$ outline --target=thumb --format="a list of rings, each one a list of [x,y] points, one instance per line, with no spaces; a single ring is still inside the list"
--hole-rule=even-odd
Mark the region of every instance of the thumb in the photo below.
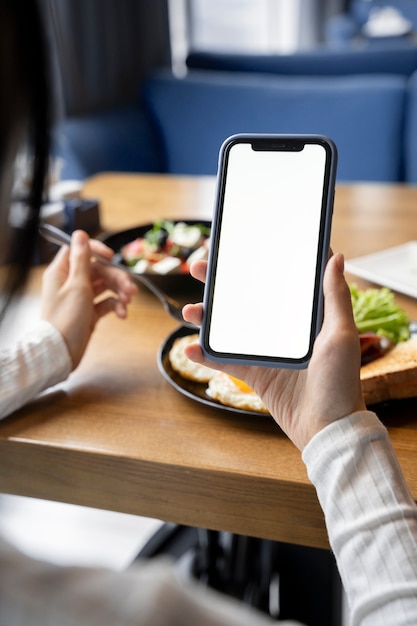
[[[348,285],[344,277],[344,258],[342,254],[338,253],[330,258],[325,271],[323,287],[324,293],[325,318],[330,322],[336,322],[346,324],[349,326],[355,326],[354,322],[351,299],[350,290]]]
[[[71,237],[70,256],[70,268],[69,273],[71,278],[75,276],[87,276],[90,274],[91,264],[91,254],[89,244],[89,237],[84,231],[78,230],[73,232]]]

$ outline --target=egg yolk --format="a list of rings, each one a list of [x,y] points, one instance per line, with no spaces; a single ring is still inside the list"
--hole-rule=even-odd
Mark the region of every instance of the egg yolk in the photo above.
[[[246,393],[250,394],[254,393],[251,387],[249,386],[244,382],[239,379],[229,375],[229,377],[242,393]]]

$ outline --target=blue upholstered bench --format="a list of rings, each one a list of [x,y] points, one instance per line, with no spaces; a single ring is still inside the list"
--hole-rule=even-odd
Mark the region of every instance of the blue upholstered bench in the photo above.
[[[64,158],[63,178],[84,178],[100,171],[167,172],[178,174],[212,174],[216,173],[218,149],[227,136],[237,132],[320,133],[328,135],[337,143],[339,151],[338,181],[417,181],[417,165],[414,153],[417,135],[417,78],[397,75],[284,76],[257,73],[193,70],[182,80],[165,71],[155,73],[142,85],[136,104],[84,117],[68,118],[58,125],[55,135],[55,152]]]
[[[410,184],[417,185],[417,72],[410,77],[408,84],[408,92],[406,104],[404,142],[404,167],[405,171],[404,178],[406,183]]]
[[[162,160],[157,136],[154,128],[146,114],[139,104],[109,110],[86,116],[70,117],[60,123],[55,130],[53,138],[54,146],[54,153],[63,158],[62,179],[78,179],[82,180],[100,171],[153,172],[159,172],[162,168]]]
[[[164,170],[174,174],[212,174],[216,172],[218,150],[223,140],[229,135],[239,132],[282,133],[320,133],[330,136],[337,144],[339,151],[338,181],[400,181],[403,177],[403,131],[407,78],[398,76],[285,77],[254,74],[201,71],[193,71],[181,80],[166,72],[155,73],[144,85],[143,98],[159,134],[164,154]]]
[[[199,69],[219,71],[264,73],[293,76],[337,76],[351,74],[392,74],[408,76],[417,70],[417,45],[411,45],[407,47],[393,45],[388,47],[371,48],[329,49],[324,47],[307,51],[288,54],[270,54],[228,53],[197,51],[190,51],[185,64],[191,69]]]

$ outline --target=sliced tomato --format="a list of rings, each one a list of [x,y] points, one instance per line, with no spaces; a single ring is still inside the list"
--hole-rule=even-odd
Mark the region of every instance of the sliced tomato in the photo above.
[[[361,365],[368,363],[381,357],[389,351],[393,346],[392,342],[388,338],[379,336],[374,333],[363,333],[359,335],[361,351]]]

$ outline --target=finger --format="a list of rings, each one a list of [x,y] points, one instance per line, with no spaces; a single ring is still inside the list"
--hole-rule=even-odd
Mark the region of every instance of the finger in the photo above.
[[[336,324],[349,330],[356,330],[352,308],[351,297],[349,287],[344,277],[344,257],[339,253],[332,256],[327,263],[323,285],[324,295],[325,321],[326,325],[331,325]]]
[[[90,257],[89,238],[87,234],[84,231],[78,230],[73,232],[71,238],[71,242],[69,254],[69,258],[70,266],[69,270],[70,278],[90,277],[91,267]]]
[[[190,272],[193,277],[202,282],[206,282],[207,266],[207,261],[196,261],[191,265],[190,270]]]
[[[94,281],[97,280],[97,284],[95,288],[96,296],[100,291],[98,286],[102,280],[102,290],[108,289],[113,291],[124,301],[128,302],[133,294],[137,292],[137,288],[127,275],[118,269],[107,266],[98,262],[91,263],[91,252],[101,254],[107,258],[111,259],[113,255],[113,251],[100,241],[90,239],[85,231],[77,230],[72,234],[70,256],[71,273],[80,276],[92,276]]]
[[[205,357],[198,341],[185,345],[184,350],[185,355],[191,360],[197,363],[216,370],[225,372],[235,377],[245,381],[251,384],[250,374],[255,375],[256,368],[240,365],[216,362],[210,360]]]
[[[114,251],[104,243],[96,239],[90,239],[89,242],[90,249],[92,253],[103,256],[109,260],[111,260],[114,255]]]
[[[184,347],[184,351],[185,355],[193,361],[197,363],[205,363],[205,359],[202,352],[201,348],[198,342],[195,342],[188,344]]]
[[[43,283],[53,284],[56,290],[64,283],[67,277],[69,269],[69,246],[62,246],[47,267],[44,273],[43,279]]]
[[[100,318],[112,312],[116,314],[118,318],[123,319],[127,318],[127,307],[125,303],[118,299],[113,297],[109,297],[99,301],[95,305],[95,309],[97,318]]]
[[[61,246],[49,265],[51,267],[60,265],[65,261],[63,260],[68,261],[69,253],[69,247],[68,245],[65,245]]]
[[[203,312],[203,306],[201,302],[196,304],[188,304],[183,307],[182,312],[185,321],[197,325],[195,326],[200,326],[201,324]]]
[[[119,298],[126,302],[130,302],[132,296],[138,292],[138,288],[137,286],[126,273],[116,268],[110,267],[103,264],[98,261],[92,264],[93,278],[95,293],[96,296],[103,291],[110,290],[117,294]]]
[[[359,336],[354,319],[351,298],[350,290],[344,276],[344,259],[342,254],[335,254],[328,262],[324,278],[324,321],[322,330],[315,345],[312,362],[315,357],[322,360],[321,374],[324,368],[327,368],[330,381],[337,381],[337,384],[331,384],[331,388],[323,395],[327,397],[328,405],[324,410],[325,402],[321,408],[321,420],[326,422],[325,415],[334,416],[337,407],[337,417],[343,416],[365,407],[360,380],[361,358]]]
[[[195,362],[206,366],[212,369],[223,370],[223,364],[211,361],[206,359],[198,342],[197,341],[192,343],[188,344],[184,347],[184,352],[187,357],[191,360]],[[225,366],[225,370],[230,369],[230,367]]]

